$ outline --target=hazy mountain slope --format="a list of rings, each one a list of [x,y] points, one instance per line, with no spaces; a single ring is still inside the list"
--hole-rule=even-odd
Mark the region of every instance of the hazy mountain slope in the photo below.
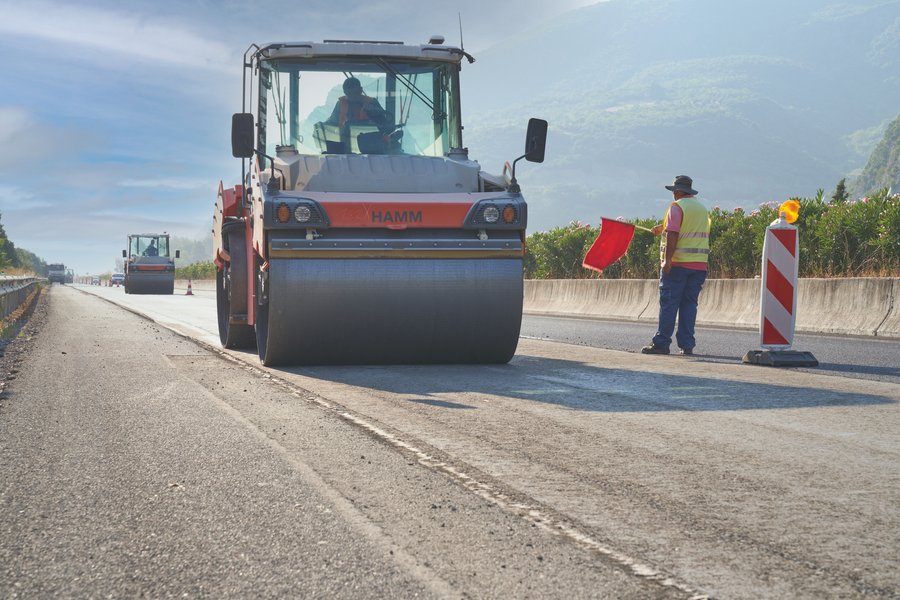
[[[466,143],[487,169],[494,170],[521,147],[526,118],[537,115],[551,122],[546,164],[520,166],[518,175],[530,204],[531,228],[541,229],[577,218],[595,222],[599,216],[661,216],[668,199],[661,186],[680,173],[691,174],[710,205],[748,206],[793,195],[810,195],[819,187],[829,188],[847,173],[862,166],[872,148],[858,142],[866,137],[855,132],[872,128],[895,115],[900,94],[900,0],[860,0],[835,4],[821,1],[612,0],[572,12],[478,56],[478,61],[463,70]]]
[[[874,150],[862,172],[855,182],[854,187],[856,195],[861,196],[871,191],[887,187],[891,187],[895,192],[900,191],[900,116],[898,116],[888,127],[882,139]]]

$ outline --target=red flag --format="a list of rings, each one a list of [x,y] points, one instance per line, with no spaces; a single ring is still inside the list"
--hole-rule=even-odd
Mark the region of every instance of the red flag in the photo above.
[[[635,232],[635,226],[631,224],[601,217],[601,224],[600,233],[588,251],[583,261],[583,267],[601,272],[610,265],[617,261],[626,253]]]

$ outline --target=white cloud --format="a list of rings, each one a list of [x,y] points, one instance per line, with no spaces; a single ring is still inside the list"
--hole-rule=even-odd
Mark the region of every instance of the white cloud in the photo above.
[[[192,179],[166,178],[154,178],[152,179],[125,179],[118,184],[123,187],[161,189],[189,190],[204,189],[210,189],[210,180]]]
[[[72,125],[62,126],[49,124],[35,118],[31,112],[16,106],[0,106],[0,175],[26,177],[38,172],[46,175],[49,169],[57,169],[69,163],[76,156],[94,143],[95,139],[94,134],[80,130]]]
[[[17,107],[0,106],[0,173],[20,173],[19,169],[25,164],[45,154],[47,150],[43,142],[53,137],[47,127],[37,121],[26,111]]]
[[[0,106],[0,147],[9,145],[23,132],[27,130],[31,124],[31,119],[27,112],[22,109],[16,107]]]
[[[177,24],[128,13],[107,11],[92,7],[50,2],[20,2],[15,4],[3,2],[0,23],[0,33],[20,37],[35,38],[130,56],[154,62],[161,62],[232,73],[231,48],[224,44],[207,39]]]

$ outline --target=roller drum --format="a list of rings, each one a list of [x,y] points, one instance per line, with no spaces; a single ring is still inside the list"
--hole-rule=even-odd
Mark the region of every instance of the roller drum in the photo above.
[[[151,272],[147,273],[136,272],[128,274],[126,282],[126,292],[130,294],[153,294],[170,295],[174,293],[174,274],[170,273],[157,273]]]
[[[490,259],[279,259],[270,261],[265,293],[269,300],[257,312],[257,335],[260,357],[266,365],[478,363],[507,363],[515,353],[521,324],[523,296],[522,260],[518,258]]]

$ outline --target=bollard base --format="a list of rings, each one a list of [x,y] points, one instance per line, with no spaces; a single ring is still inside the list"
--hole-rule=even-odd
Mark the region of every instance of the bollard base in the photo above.
[[[790,350],[751,350],[746,353],[742,360],[743,363],[778,367],[815,367],[819,364],[816,358],[809,352]]]

